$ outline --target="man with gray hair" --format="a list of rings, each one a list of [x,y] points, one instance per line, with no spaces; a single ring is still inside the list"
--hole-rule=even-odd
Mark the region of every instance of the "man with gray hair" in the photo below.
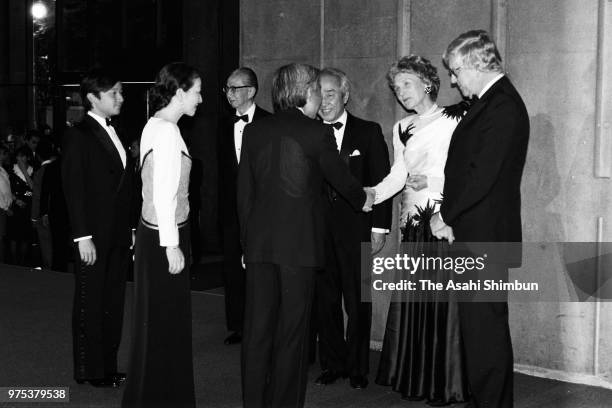
[[[272,91],[275,113],[246,127],[238,178],[238,210],[246,271],[246,302],[242,349],[242,378],[244,407],[303,407],[307,380],[308,336],[315,270],[325,265],[324,247],[323,184],[326,179],[355,209],[369,209],[374,199],[374,193],[365,193],[338,154],[331,133],[325,125],[315,120],[321,101],[317,68],[302,64],[289,64],[278,69],[273,78]]]
[[[358,389],[368,386],[369,355],[372,306],[371,302],[363,302],[361,296],[361,242],[371,242],[372,254],[379,252],[384,245],[386,236],[391,227],[392,204],[391,200],[375,207],[371,213],[366,214],[351,207],[350,203],[328,185],[326,208],[326,265],[324,271],[316,275],[315,305],[322,373],[315,381],[322,385],[331,384],[341,377],[349,376],[351,387]],[[387,175],[390,169],[388,149],[379,124],[361,119],[349,113],[345,108],[350,96],[350,83],[346,74],[337,68],[322,69],[319,79],[322,95],[322,103],[318,113],[333,133],[338,153],[351,170],[352,175],[364,185],[375,185]],[[345,336],[342,301],[348,317]]]
[[[434,236],[460,242],[493,242],[506,243],[521,242],[521,204],[520,187],[529,137],[529,117],[522,99],[503,71],[499,52],[489,34],[482,30],[474,30],[462,34],[450,43],[444,55],[444,62],[450,73],[452,83],[457,85],[465,98],[478,97],[452,134],[445,169],[445,180],[441,210],[432,217],[430,225]],[[472,394],[472,406],[479,408],[487,407],[504,408],[513,406],[513,354],[509,327],[507,302],[459,302],[458,308],[469,383]],[[488,260],[487,273],[496,273],[507,277],[507,268],[520,266],[521,256],[515,252],[504,252],[504,259]]]

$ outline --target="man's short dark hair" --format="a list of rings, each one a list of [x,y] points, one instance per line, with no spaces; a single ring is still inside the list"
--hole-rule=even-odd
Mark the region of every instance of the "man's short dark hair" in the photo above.
[[[307,103],[308,88],[313,87],[318,88],[319,69],[309,65],[305,64],[292,63],[281,67],[275,72],[272,83],[272,99],[275,110],[286,110],[292,108],[302,107]]]
[[[100,92],[105,92],[111,89],[120,80],[114,74],[109,71],[100,68],[89,70],[82,79],[80,86],[80,92],[83,105],[88,112],[92,108],[91,104],[87,98],[87,94],[91,93],[100,98]]]
[[[255,73],[251,68],[247,67],[239,67],[230,74],[228,78],[237,75],[241,75],[245,77],[246,81],[245,85],[251,86],[255,88],[255,95],[257,94],[258,88],[258,81],[257,77]]]

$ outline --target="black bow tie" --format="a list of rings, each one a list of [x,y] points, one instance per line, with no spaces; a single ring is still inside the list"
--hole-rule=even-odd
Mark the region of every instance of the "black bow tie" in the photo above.
[[[111,118],[105,118],[106,126],[108,127],[112,126],[112,122]]]
[[[334,122],[336,123],[331,123],[327,124],[327,125],[332,127],[336,129],[337,130],[341,129],[343,125],[341,122]]]
[[[248,115],[244,114],[246,115],[238,116],[234,116],[234,123],[236,123],[240,121],[241,120],[247,123],[248,123]]]

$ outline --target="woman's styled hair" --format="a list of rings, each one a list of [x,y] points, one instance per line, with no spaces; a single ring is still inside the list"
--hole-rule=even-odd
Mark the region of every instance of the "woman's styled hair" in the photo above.
[[[114,74],[109,71],[99,68],[89,70],[82,79],[80,85],[80,93],[83,105],[86,111],[91,110],[92,106],[90,102],[87,98],[87,94],[91,93],[99,98],[101,92],[105,92],[111,89],[111,88],[120,81]]]
[[[151,115],[167,106],[170,102],[178,89],[182,89],[183,91],[187,91],[193,86],[195,79],[200,78],[198,71],[194,68],[182,62],[175,62],[166,65],[160,70],[155,79],[155,83],[151,88],[149,92],[149,104]]]
[[[486,30],[471,30],[460,35],[449,44],[443,55],[443,60],[446,67],[450,69],[450,59],[457,59],[462,65],[482,71],[497,72],[503,73],[502,60],[498,50],[494,42]]]
[[[394,80],[397,75],[401,73],[412,73],[419,77],[423,83],[430,87],[429,95],[432,101],[436,101],[440,86],[440,79],[437,72],[437,68],[431,64],[429,60],[423,57],[416,55],[402,56],[399,60],[392,64],[387,74],[388,85],[393,89]]]
[[[308,90],[311,86],[318,90],[318,86],[319,69],[306,64],[293,63],[280,67],[275,73],[272,82],[272,99],[275,110],[284,110],[292,108],[303,107],[307,101]]]

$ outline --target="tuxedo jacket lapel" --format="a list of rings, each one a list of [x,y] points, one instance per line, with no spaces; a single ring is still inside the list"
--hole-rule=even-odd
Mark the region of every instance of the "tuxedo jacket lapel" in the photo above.
[[[124,170],[120,155],[106,130],[95,120],[88,115],[86,115],[86,119],[89,126],[93,134],[110,157],[114,166],[115,166],[122,171]]]
[[[233,116],[229,116],[227,120],[226,125],[226,133],[229,138],[227,145],[228,146],[227,153],[229,157],[226,158],[230,161],[230,165],[232,168],[233,173],[237,175],[238,161],[236,154],[236,148],[234,136],[234,123]]]
[[[343,160],[348,164],[350,155],[352,151],[354,134],[355,129],[354,128],[354,123],[352,115],[347,112],[347,119],[345,127],[340,151],[340,155]]]
[[[484,95],[473,104],[469,109],[466,114],[461,120],[458,124],[453,134],[450,144],[449,148],[449,152],[451,151],[456,140],[457,135],[459,135],[463,129],[479,116],[479,115],[487,105],[489,100],[492,95],[500,90],[504,85],[507,80],[508,79],[504,76],[497,81],[491,88],[486,91]]]

